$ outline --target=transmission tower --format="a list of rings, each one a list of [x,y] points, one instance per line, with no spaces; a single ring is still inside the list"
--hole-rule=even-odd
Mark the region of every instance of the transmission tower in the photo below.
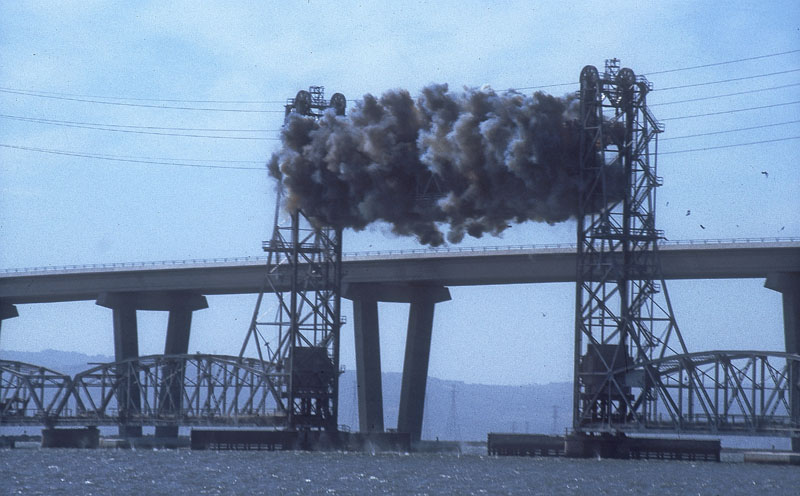
[[[655,411],[660,394],[658,376],[646,367],[635,367],[656,358],[687,352],[673,314],[658,258],[657,241],[664,236],[655,227],[656,189],[662,181],[657,177],[655,154],[651,149],[663,129],[646,106],[646,97],[651,88],[650,83],[627,68],[620,69],[618,59],[606,60],[605,72],[601,75],[594,66],[584,67],[580,79],[580,117],[581,121],[580,168],[582,189],[578,230],[573,409],[573,429],[585,432],[615,432],[642,428],[648,411]]]
[[[455,441],[461,441],[461,435],[457,411],[456,386],[454,383],[451,387],[451,399],[447,430],[450,440]]]
[[[279,184],[272,238],[262,246],[267,255],[266,274],[240,354],[246,354],[251,339],[262,366],[269,375],[268,386],[276,413],[285,417],[285,427],[292,430],[336,430],[338,424],[339,335],[341,324],[340,308],[342,231],[313,223],[301,210],[288,211],[288,222],[281,221],[282,185]],[[301,91],[286,103],[286,120],[294,114],[308,118],[319,118],[326,109],[331,108],[339,115],[344,115],[347,100],[341,93],[334,94],[330,101],[325,100],[323,86],[311,86],[308,91]],[[274,309],[274,319],[264,315]],[[273,297],[273,307],[264,303]]]

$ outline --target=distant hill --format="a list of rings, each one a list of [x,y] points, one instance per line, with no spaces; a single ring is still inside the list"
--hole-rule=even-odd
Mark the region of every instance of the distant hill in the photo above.
[[[69,375],[73,375],[90,367],[92,363],[96,363],[113,362],[113,357],[101,355],[87,355],[76,352],[71,352],[48,349],[40,352],[31,352],[0,350],[0,359],[16,361],[42,366],[61,373]]]

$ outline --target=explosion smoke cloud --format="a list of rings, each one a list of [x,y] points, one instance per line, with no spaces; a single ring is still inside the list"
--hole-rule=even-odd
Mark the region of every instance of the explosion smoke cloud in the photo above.
[[[529,96],[514,92],[499,94],[490,89],[467,89],[459,93],[449,92],[447,85],[430,85],[415,101],[406,90],[387,91],[379,99],[369,93],[344,117],[329,111],[317,120],[292,114],[282,131],[282,148],[270,158],[269,173],[280,181],[287,191],[286,206],[289,210],[299,209],[315,223],[359,230],[378,220],[390,223],[395,234],[416,236],[421,243],[436,246],[444,243],[446,237],[452,244],[461,241],[466,233],[477,238],[486,233],[499,235],[512,223],[531,221],[558,223],[578,214],[579,184],[577,98],[561,98],[539,93]]]

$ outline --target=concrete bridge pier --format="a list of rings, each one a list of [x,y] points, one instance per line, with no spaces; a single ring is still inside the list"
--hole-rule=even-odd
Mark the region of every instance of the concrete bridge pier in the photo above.
[[[379,336],[378,302],[391,302],[410,303],[409,317],[397,431],[410,434],[412,444],[421,438],[434,309],[436,303],[452,299],[447,287],[384,283],[380,284],[349,284],[344,289],[344,296],[353,301],[359,414],[359,427],[362,432],[380,432],[384,431]]]
[[[138,341],[137,310],[157,311],[169,311],[169,316],[165,344],[165,354],[186,354],[188,350],[192,311],[209,307],[205,297],[196,293],[180,291],[168,292],[129,292],[103,293],[98,296],[96,303],[112,310],[115,351],[115,361],[121,361],[139,356]],[[124,370],[125,375],[117,398],[127,398],[127,405],[120,407],[120,417],[141,410],[141,401],[138,383],[133,370]],[[177,381],[167,381],[162,392],[162,410],[166,415],[180,411],[180,391],[183,385]],[[119,428],[119,435],[126,438],[142,436],[142,426],[126,424],[123,420]],[[156,437],[177,437],[178,426],[158,426],[156,430]],[[181,375],[179,370],[164,371],[165,375],[177,378]]]
[[[353,299],[356,366],[359,421],[359,431],[364,433],[384,431],[384,426],[379,331],[378,304],[377,300],[363,299]]]
[[[171,295],[168,309],[169,313],[164,355],[183,355],[188,353],[192,314],[196,310],[208,308],[207,300],[204,296],[190,293],[179,293]],[[166,380],[164,387],[160,394],[162,411],[167,414],[175,415],[180,413],[181,405],[183,366],[182,362],[162,372]],[[155,436],[161,438],[178,438],[179,428],[176,424],[175,426],[155,426]]]
[[[0,301],[0,327],[2,324],[2,320],[18,317],[18,312],[15,305],[10,304],[2,301]]]
[[[782,293],[785,343],[787,353],[800,353],[800,272],[781,272],[769,274],[765,282],[765,287]],[[792,418],[800,418],[800,393],[797,388],[800,383],[800,367],[794,364],[790,373],[790,378],[794,386],[789,388],[789,398]],[[792,452],[800,452],[800,436],[791,437]]]

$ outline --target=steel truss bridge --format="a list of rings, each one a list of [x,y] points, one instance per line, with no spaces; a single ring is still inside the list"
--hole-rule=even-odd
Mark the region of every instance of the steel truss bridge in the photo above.
[[[97,365],[72,377],[46,368],[13,361],[0,361],[0,425],[123,425],[175,426],[200,425],[247,426],[281,426],[286,416],[285,408],[272,400],[270,393],[283,378],[281,372],[266,372],[257,359],[200,354],[196,355],[154,355]]]
[[[282,426],[288,414],[271,392],[283,378],[281,372],[266,372],[258,359],[213,355],[154,355],[112,363],[99,364],[72,377],[46,368],[14,361],[0,361],[0,425],[69,425],[216,426]],[[639,364],[633,369],[620,369],[614,374],[630,384],[638,384],[639,392],[629,395],[628,402],[637,399],[643,404],[628,407],[629,415],[613,419],[613,431],[784,436],[800,429],[800,418],[792,413],[791,398],[800,396],[800,355],[777,352],[749,351],[709,351],[668,357]],[[612,431],[612,425],[599,421],[586,426],[597,432]]]

